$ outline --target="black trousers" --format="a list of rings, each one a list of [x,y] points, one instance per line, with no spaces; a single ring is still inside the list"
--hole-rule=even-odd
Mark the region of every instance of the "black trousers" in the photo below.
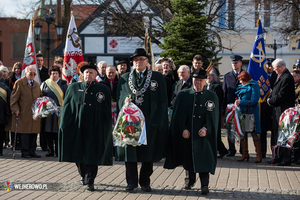
[[[187,171],[186,169],[186,173],[185,184],[188,185],[193,186],[195,184],[196,180],[196,173],[195,173],[191,171]],[[209,184],[209,172],[202,172],[204,173],[199,173],[200,183],[201,181],[201,187],[206,186],[210,185]]]
[[[229,147],[229,153],[234,154],[236,154],[235,141],[236,140],[232,140],[230,139],[231,129],[230,127],[227,127],[228,134],[227,138]]]
[[[21,140],[20,133],[17,133],[16,140],[16,150],[21,149],[22,148],[21,144]],[[11,132],[11,145],[14,146],[14,144],[15,132]]]
[[[57,157],[58,155],[58,133],[49,132],[45,132],[47,144],[49,151],[54,154],[54,152]],[[54,149],[54,145],[55,143],[55,147]]]
[[[43,149],[41,150],[45,150],[43,151],[47,150],[47,147],[46,134],[45,132],[41,132],[40,135],[40,139],[39,137],[40,141],[40,147]]]
[[[21,148],[22,155],[33,155],[35,154],[36,146],[37,134],[33,133],[29,134],[20,134],[21,139],[22,149]]]
[[[78,167],[78,171],[80,175],[80,176],[84,178],[84,183],[87,184],[94,184],[94,181],[97,175],[98,170],[98,166],[96,165],[89,165],[80,163],[76,163],[77,169]]]
[[[137,162],[125,162],[126,172],[126,179],[128,186],[129,184],[136,185],[137,187],[138,183],[142,186],[146,185],[150,185],[150,176],[152,175],[153,171],[153,162],[142,162],[142,165],[140,171],[140,176],[138,181],[138,179]]]
[[[5,125],[4,124],[0,124],[0,142],[1,140],[0,145],[0,154],[2,154],[3,150],[3,143],[5,132]]]

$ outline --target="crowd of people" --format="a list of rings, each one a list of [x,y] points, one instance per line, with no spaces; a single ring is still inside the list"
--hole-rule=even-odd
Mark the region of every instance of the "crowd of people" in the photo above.
[[[29,65],[25,70],[25,76],[21,77],[22,63],[18,62],[14,64],[11,73],[1,62],[0,71],[0,156],[3,156],[3,147],[8,148],[13,144],[15,149],[21,150],[21,157],[28,159],[42,157],[36,153],[37,143],[37,135],[40,134],[40,147],[47,152],[46,157],[56,156],[61,161],[76,163],[80,177],[81,185],[87,185],[87,190],[94,191],[94,181],[97,175],[99,165],[112,165],[114,156],[116,161],[125,161],[127,192],[131,192],[140,185],[143,191],[152,192],[150,177],[153,172],[153,162],[165,159],[164,168],[173,169],[182,165],[186,172],[184,189],[190,190],[194,185],[196,180],[196,173],[199,173],[202,194],[207,194],[209,190],[209,174],[214,174],[218,158],[233,157],[237,152],[235,142],[231,135],[231,126],[227,124],[229,150],[226,148],[221,138],[222,119],[226,112],[227,104],[233,104],[240,108],[242,113],[250,112],[254,114],[255,129],[251,131],[244,131],[240,139],[240,151],[243,156],[236,161],[249,161],[248,144],[248,133],[252,136],[256,152],[255,163],[260,163],[266,156],[267,151],[277,144],[279,117],[284,110],[300,102],[300,60],[296,61],[293,72],[291,74],[282,59],[267,59],[266,68],[269,83],[272,90],[266,101],[259,106],[260,89],[259,82],[253,80],[248,72],[242,69],[242,56],[236,55],[231,56],[232,70],[225,74],[221,83],[219,70],[215,68],[205,70],[202,55],[195,55],[191,61],[192,66],[183,65],[176,67],[172,58],[159,58],[152,69],[149,66],[149,57],[144,49],[138,48],[129,59],[132,64],[132,68],[127,66],[128,60],[121,60],[116,66],[108,65],[106,61],[101,61],[97,64],[85,62],[78,63],[75,75],[70,83],[62,79],[63,58],[58,58],[50,68],[43,67],[43,54],[37,53],[37,69]],[[113,147],[112,127],[116,122],[117,114],[124,105],[131,102],[137,105],[144,115],[146,124],[147,145],[135,146],[128,145]],[[45,118],[33,120],[31,108],[34,100],[42,96],[50,97],[57,105],[62,107],[60,117],[53,114]],[[268,163],[283,166],[290,165],[292,161],[300,165],[300,152],[299,148],[293,151],[287,148],[280,148]],[[271,131],[271,143],[268,148],[267,139],[267,131]],[[173,113],[169,125],[168,118],[168,109],[172,109]],[[34,80],[37,75],[41,81],[41,85]],[[139,173],[137,166],[138,161],[142,163]],[[300,142],[296,142],[295,147],[300,146]]]

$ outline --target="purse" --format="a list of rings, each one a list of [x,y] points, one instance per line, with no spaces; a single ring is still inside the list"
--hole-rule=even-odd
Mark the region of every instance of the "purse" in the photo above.
[[[255,120],[252,108],[250,102],[250,100],[248,100],[248,104],[249,104],[245,111],[245,113],[243,115],[244,119],[243,126],[243,131],[247,133],[252,132],[255,130]]]

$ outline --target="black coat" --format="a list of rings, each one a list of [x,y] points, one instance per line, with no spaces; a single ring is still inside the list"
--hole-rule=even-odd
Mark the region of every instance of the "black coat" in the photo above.
[[[58,124],[58,120],[59,120],[56,114],[53,114],[49,116],[41,119],[41,132],[45,132],[58,133],[58,128],[59,128]],[[54,100],[57,106],[61,106],[63,105],[59,105],[59,102],[55,94],[54,93],[48,86],[44,81],[41,86],[41,88],[43,95],[49,97]],[[60,79],[57,83],[60,87],[64,94],[65,94],[66,91],[68,86],[67,83],[67,81]]]
[[[42,83],[49,78],[48,69],[46,67],[42,66],[41,70],[39,70],[40,80],[41,78],[41,83]]]
[[[168,105],[169,106],[171,101],[173,89],[173,85],[172,82],[173,82],[171,77],[167,75],[167,76],[164,75],[165,80],[167,89]]]
[[[288,69],[286,69],[281,75],[278,80],[278,81],[274,83],[274,86],[272,91],[268,99],[269,104],[274,107],[274,112],[275,116],[272,118],[276,120],[274,121],[273,119],[273,125],[278,125],[280,115],[288,108],[296,106],[295,105],[295,91],[294,80]]]
[[[224,112],[226,109],[227,104],[234,103],[236,98],[236,94],[235,94],[237,86],[239,85],[239,80],[235,77],[234,72],[233,70],[224,75],[223,84],[222,88],[224,93],[224,96],[222,104],[222,111]],[[242,69],[241,71],[243,71]]]
[[[6,103],[0,96],[0,124],[6,124],[8,123],[7,118],[8,115],[10,115],[10,99],[11,91],[7,85],[5,84],[3,79],[0,79],[0,89],[5,91],[6,93]],[[2,141],[0,144],[1,145],[2,145]]]
[[[182,80],[177,81],[174,92],[173,93],[171,101],[171,105],[174,105],[177,94],[181,91],[185,89],[191,88],[192,86],[192,77],[189,77],[185,84],[184,83]]]
[[[261,124],[261,129],[262,133],[268,131],[268,130],[272,130],[272,124],[273,112],[273,108],[266,103],[266,101],[265,101],[261,103],[261,116],[260,120]],[[277,78],[277,75],[275,71],[273,71],[269,80],[270,82],[270,86],[272,90],[274,85],[274,84]]]

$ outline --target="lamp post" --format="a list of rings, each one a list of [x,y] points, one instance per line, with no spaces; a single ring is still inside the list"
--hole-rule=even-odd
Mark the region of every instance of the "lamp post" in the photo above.
[[[278,44],[276,43],[276,39],[274,39],[274,43],[272,44],[264,44],[269,48],[270,48],[274,50],[274,59],[276,59],[276,53],[277,49],[287,46],[289,44]]]
[[[47,48],[48,56],[48,68],[49,68],[50,50],[50,44],[55,43],[53,42],[58,41],[62,39],[60,38],[63,32],[63,26],[61,23],[55,24],[54,23],[55,19],[47,14],[45,14],[44,18],[48,28],[47,37],[46,39],[40,39],[39,36],[41,31],[42,25],[39,24],[39,22],[36,23],[34,27],[35,36],[36,40],[41,41],[41,42],[46,44]],[[52,24],[55,26],[58,37],[57,39],[50,39],[50,24]],[[55,14],[55,12],[54,8],[51,8],[50,10],[50,14]]]

